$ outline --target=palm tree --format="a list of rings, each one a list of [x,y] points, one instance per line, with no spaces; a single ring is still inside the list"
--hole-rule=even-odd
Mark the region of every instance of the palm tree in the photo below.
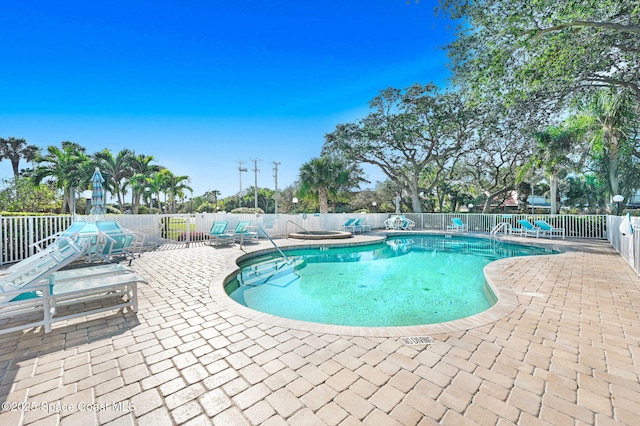
[[[574,129],[551,126],[545,130],[534,134],[534,137],[537,143],[537,148],[532,158],[533,163],[538,169],[543,168],[549,180],[551,204],[550,214],[558,214],[557,192],[558,188],[558,176],[561,171],[571,166],[571,160],[569,157],[572,152],[576,152],[576,148],[578,141],[577,134]]]
[[[364,181],[361,171],[358,166],[349,166],[342,160],[325,155],[319,157],[313,158],[308,162],[302,165],[300,169],[300,184],[299,195],[304,198],[318,202],[320,213],[328,213],[329,210],[328,205],[330,196],[333,200],[337,200],[341,192],[350,188],[358,186],[360,182]]]
[[[184,194],[184,191],[187,190],[193,192],[193,190],[188,184],[190,180],[189,176],[183,175],[177,176],[170,172],[167,175],[168,178],[166,182],[165,192],[165,196],[168,195],[170,208],[172,213],[175,213],[175,202],[176,198]]]
[[[75,188],[81,187],[88,188],[93,172],[93,165],[90,158],[86,153],[86,149],[78,144],[73,142],[66,141],[61,143],[61,148],[54,146],[48,146],[46,155],[35,158],[38,165],[34,171],[33,179],[37,185],[45,178],[49,177],[55,182],[55,186],[63,191],[63,211],[69,213],[74,213]]]
[[[108,188],[117,197],[120,211],[124,213],[124,195],[127,185],[127,181],[133,174],[132,163],[135,157],[133,152],[128,149],[121,150],[115,157],[109,149],[105,149],[95,154],[94,155],[105,178],[105,188]]]
[[[610,198],[621,192],[621,170],[631,158],[633,150],[630,133],[634,124],[640,117],[640,108],[629,92],[612,89],[599,92],[596,97],[580,109],[577,119],[583,126],[591,143],[592,156],[597,164],[600,173],[606,180],[610,194]]]
[[[149,184],[149,180],[152,175],[160,170],[162,166],[151,164],[154,159],[151,155],[140,154],[133,157],[131,164],[134,173],[130,178],[128,183],[132,191],[132,205],[133,215],[138,213],[141,198]]]
[[[17,179],[19,175],[19,162],[21,158],[25,159],[27,161],[34,161],[39,153],[39,148],[34,145],[28,145],[26,140],[22,138],[9,137],[8,139],[0,138],[0,161],[8,158],[11,162],[15,179]]]
[[[218,197],[223,194],[218,190],[213,189],[215,190],[208,191],[203,194],[203,195],[210,203],[214,204],[214,208],[216,212],[217,211],[218,205]]]
[[[150,177],[147,182],[147,186],[151,194],[155,194],[157,198],[158,208],[158,213],[162,212],[160,197],[160,193],[164,191],[167,187],[171,172],[165,168],[161,168],[158,172],[154,173]]]

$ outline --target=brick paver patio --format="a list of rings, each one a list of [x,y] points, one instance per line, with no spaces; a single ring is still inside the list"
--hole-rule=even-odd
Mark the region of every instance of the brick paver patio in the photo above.
[[[54,325],[51,334],[35,329],[0,335],[0,425],[122,425],[217,424],[312,425],[519,424],[588,425],[638,424],[640,397],[640,279],[606,241],[545,241],[567,251],[561,255],[505,259],[490,265],[486,273],[498,291],[516,301],[501,318],[465,329],[430,334],[437,342],[431,345],[405,345],[399,338],[403,331],[398,329],[390,337],[379,337],[355,330],[349,335],[289,327],[226,309],[223,301],[213,301],[210,285],[216,287],[240,253],[239,247],[217,248],[201,245],[189,248],[149,252],[134,261],[133,268],[150,282],[139,287],[140,307],[138,314],[114,312]],[[268,248],[266,241],[247,249]]]

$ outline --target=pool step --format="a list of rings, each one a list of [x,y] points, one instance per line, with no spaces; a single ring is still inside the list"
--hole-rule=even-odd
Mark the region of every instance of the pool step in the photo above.
[[[238,276],[238,280],[241,286],[257,286],[265,284],[270,284],[282,286],[288,285],[299,278],[295,271],[304,266],[304,260],[300,259],[295,259],[289,262],[279,259],[273,262],[273,260],[256,264],[243,268],[241,272]]]

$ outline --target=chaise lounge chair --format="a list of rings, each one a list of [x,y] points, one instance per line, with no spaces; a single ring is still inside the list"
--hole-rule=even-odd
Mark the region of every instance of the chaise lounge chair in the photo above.
[[[565,228],[557,228],[552,226],[543,220],[536,220],[534,222],[537,227],[539,227],[539,233],[542,235],[548,235],[551,239],[555,236],[562,236],[563,240],[565,237]]]
[[[343,223],[342,227],[344,231],[347,231],[349,227],[351,227],[356,220],[355,218],[349,218]]]
[[[234,244],[235,240],[235,235],[227,233],[226,230],[228,223],[227,221],[221,221],[217,222],[214,222],[211,228],[209,233],[209,237],[210,245],[217,245]]]
[[[7,294],[12,291],[16,291],[36,285],[43,279],[47,277],[54,272],[70,264],[86,255],[86,241],[83,245],[79,245],[75,242],[65,237],[63,237],[43,250],[19,262],[4,270],[2,276],[0,276],[0,304],[11,299]]]
[[[142,247],[144,239],[144,237],[134,233],[124,228],[116,221],[100,221],[95,224],[100,234],[106,241],[101,253],[98,254],[99,257],[103,257],[106,261],[110,261],[113,256],[123,256],[131,261],[135,256],[134,248]]]
[[[455,218],[451,218],[452,225],[446,227],[448,228],[446,229],[453,230],[456,232],[463,232],[468,230],[468,229],[467,225],[462,222],[461,218],[453,217]]]
[[[410,230],[415,227],[415,223],[413,220],[409,219],[404,215],[394,215],[384,221],[386,229],[393,230]]]
[[[371,230],[371,225],[364,224],[365,219],[361,218],[357,219],[349,225],[345,227],[345,229],[350,230],[352,233],[361,232],[363,233]]]
[[[530,235],[535,235],[536,238],[538,238],[540,234],[540,228],[534,225],[529,221],[525,219],[522,219],[517,221],[520,224],[521,228],[512,228],[511,233],[512,234],[524,236],[526,237]]]
[[[52,323],[116,309],[131,307],[133,311],[137,312],[137,283],[146,283],[145,279],[128,268],[118,264],[108,264],[96,266],[71,269],[52,273],[37,283],[3,292],[0,304],[0,334],[44,325],[45,334],[50,332]]]
[[[235,241],[239,241],[240,243],[247,242],[253,242],[258,243],[258,233],[253,231],[249,231],[248,228],[252,223],[249,221],[239,221],[235,229],[233,234],[235,237]]]

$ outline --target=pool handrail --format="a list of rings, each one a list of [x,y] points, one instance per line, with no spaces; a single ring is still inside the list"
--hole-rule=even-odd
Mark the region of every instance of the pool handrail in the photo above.
[[[275,242],[262,227],[263,226],[257,225],[257,227],[267,238],[273,245],[288,264],[290,260],[278,246]]]

